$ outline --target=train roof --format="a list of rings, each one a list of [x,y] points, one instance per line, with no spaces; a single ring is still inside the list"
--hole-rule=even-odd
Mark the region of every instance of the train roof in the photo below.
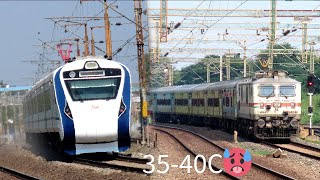
[[[261,82],[266,83],[271,83],[269,84],[276,83],[281,83],[279,84],[284,83],[286,84],[291,83],[295,84],[298,83],[302,83],[296,80],[288,77],[278,77],[277,79],[275,78],[264,78],[258,79],[253,82],[254,84],[263,83]]]
[[[155,93],[168,92],[172,92],[174,88],[175,90],[176,86],[166,86],[168,87],[163,87],[155,88],[150,90],[151,93]]]
[[[234,87],[239,83],[244,82],[248,82],[252,81],[252,78],[248,78],[244,79],[236,79],[228,81],[223,81],[212,83],[211,84],[207,89],[209,90],[220,89],[223,87],[224,88],[230,88]]]
[[[249,83],[257,84],[262,83],[271,83],[269,84],[278,83],[282,83],[286,84],[290,83],[294,84],[302,82],[300,82],[287,76],[281,75],[280,75],[276,77],[271,77],[252,78],[236,79],[228,81],[223,81],[211,83],[197,84],[188,85],[174,86],[156,88],[151,90],[150,92],[155,93],[160,93],[158,92],[164,93],[185,92],[199,91],[206,90],[211,90],[229,88],[233,88],[237,86],[238,84]]]
[[[153,89],[149,92],[154,93],[163,93],[180,92],[189,92],[195,88],[195,87],[203,85],[201,84],[193,84],[191,85],[187,85],[173,86],[161,87]]]

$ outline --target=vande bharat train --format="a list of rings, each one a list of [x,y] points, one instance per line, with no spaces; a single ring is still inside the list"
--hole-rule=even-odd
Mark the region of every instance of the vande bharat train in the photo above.
[[[106,152],[121,152],[127,150],[130,146],[130,118],[131,96],[131,78],[127,67],[119,63],[101,58],[100,57],[89,57],[77,59],[58,68],[52,73],[37,83],[27,94],[23,102],[24,112],[24,122],[27,142],[33,143],[45,139],[46,143],[50,144],[56,149],[68,155],[76,155],[85,153]]]
[[[165,87],[157,88],[150,91],[150,97],[153,115],[156,121],[190,124],[203,124],[207,126],[219,127],[233,131],[236,130],[243,135],[260,139],[288,139],[292,136],[297,134],[301,113],[301,83],[289,77],[286,71],[271,71],[267,72],[257,72],[255,77],[235,80],[212,83]]]

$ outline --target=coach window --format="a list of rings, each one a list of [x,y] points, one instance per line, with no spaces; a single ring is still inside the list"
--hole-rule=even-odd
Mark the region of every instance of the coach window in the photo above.
[[[279,95],[281,96],[285,96],[285,97],[289,96],[293,97],[291,96],[295,96],[295,87],[293,86],[280,86]]]
[[[231,102],[229,102],[230,100],[229,96],[228,98],[227,96],[225,101],[226,103],[226,107],[229,107],[229,103]]]
[[[264,97],[270,97],[274,96],[274,87],[272,86],[260,86],[259,89],[259,96]]]

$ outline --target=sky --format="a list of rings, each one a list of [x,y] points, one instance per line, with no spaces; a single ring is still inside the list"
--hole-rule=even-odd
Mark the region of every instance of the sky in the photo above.
[[[37,72],[37,64],[30,63],[30,61],[39,61],[41,53],[45,55],[42,59],[46,58],[54,61],[55,65],[59,62],[63,64],[57,52],[52,50],[51,47],[55,48],[58,40],[75,37],[69,32],[65,33],[65,29],[56,24],[52,21],[44,18],[52,17],[71,16],[103,16],[103,13],[97,14],[103,10],[103,5],[100,1],[92,2],[84,2],[81,4],[77,1],[73,0],[67,1],[23,1],[0,1],[0,21],[1,25],[0,32],[0,37],[1,41],[0,46],[0,81],[2,80],[6,83],[12,85],[34,85],[35,72]],[[114,2],[113,6],[117,11],[126,16],[129,20],[125,19],[119,14],[111,10],[109,12],[111,27],[111,34],[113,43],[113,52],[126,42],[130,38],[136,34],[135,25],[130,21],[134,21],[134,14],[133,1],[129,1],[119,0],[116,2],[108,0],[109,4]],[[113,59],[128,66],[132,74],[133,82],[137,82],[138,80],[136,56],[137,52],[135,38],[123,48],[121,52],[116,55]],[[95,29],[94,33],[96,41],[104,41],[105,38],[103,29]],[[67,28],[76,34],[83,37],[83,27],[72,26]],[[100,25],[104,25],[103,21],[89,21],[88,27]],[[41,41],[48,42],[48,45],[44,50],[41,45]],[[105,44],[95,44],[103,50],[105,50]],[[44,75],[53,69],[46,68],[48,63],[45,66]],[[118,22],[122,22],[123,26],[118,26],[112,25]],[[75,46],[73,46],[73,51],[71,57],[75,56]],[[103,55],[103,53],[96,50],[97,55]],[[145,47],[147,50],[147,41]],[[54,40],[54,43],[49,43]]]
[[[198,43],[198,40],[203,39],[222,39],[218,34],[225,34],[226,29],[221,28],[217,29],[218,24],[229,23],[244,23],[242,24],[260,23],[268,27],[269,25],[270,18],[240,18],[230,17],[226,16],[221,18],[213,17],[206,17],[198,18],[198,22],[202,22],[204,24],[202,27],[205,31],[204,35],[200,33],[200,28],[194,30],[190,29],[173,30],[173,32],[168,35],[168,41],[178,39],[193,39],[190,44],[182,43],[187,41],[172,43],[160,43],[160,50],[164,50],[161,55],[165,54],[166,52],[170,52],[167,57],[172,58],[203,58],[206,54],[198,52],[197,48],[209,48],[232,49],[243,49],[235,43],[225,42],[222,41],[213,43]],[[270,1],[264,0],[257,1],[251,0],[246,1],[244,0],[231,1],[227,0],[203,1],[168,1],[168,8],[190,8],[194,10],[197,9],[241,9],[264,10],[270,10]],[[299,9],[312,10],[320,10],[320,1],[277,1],[277,10],[295,10]],[[241,39],[241,35],[236,34],[246,34],[254,36],[256,34],[256,30],[247,30],[231,29],[231,28],[227,30],[229,34],[226,39]],[[268,41],[259,42],[259,41],[268,35],[268,31],[264,32],[260,32],[261,39],[257,39],[257,41],[246,42],[247,49],[266,48]],[[191,20],[197,18],[186,15],[185,16],[179,17],[169,16],[167,22],[175,24],[178,22],[182,22],[186,24],[191,24],[195,22]],[[287,40],[288,36],[280,39],[278,42],[285,42],[285,40],[297,48],[301,48],[301,39],[297,40],[292,37]],[[295,22],[293,17],[289,18],[282,18],[278,17],[276,21],[285,24],[301,23],[299,22]],[[177,49],[190,48],[194,50],[189,53],[174,53],[164,49]],[[159,1],[148,1],[148,8],[155,8],[159,7]],[[189,63],[179,63],[175,64],[175,68],[179,69],[193,63],[187,62]],[[308,35],[319,35],[319,30],[308,30]],[[256,53],[247,52],[248,57],[255,57]],[[315,18],[310,22],[319,24],[317,20],[320,18]],[[298,30],[293,34],[297,35],[301,35],[302,31]],[[276,34],[280,35],[282,34],[282,30],[278,30]],[[150,48],[154,47],[156,43],[150,43]],[[288,25],[287,27],[289,31],[292,27]],[[316,45],[315,48],[319,49],[320,45]],[[236,38],[229,38],[232,36],[239,36]],[[152,26],[149,22],[150,27]]]
[[[11,85],[34,85],[35,71],[37,71],[37,65],[26,61],[32,61],[39,60],[40,54],[44,54],[44,58],[52,60],[55,64],[62,63],[56,51],[54,51],[48,46],[43,50],[41,45],[41,41],[49,42],[52,41],[57,41],[50,44],[51,47],[55,47],[58,41],[66,38],[73,37],[70,32],[65,33],[65,29],[45,18],[51,17],[68,16],[102,16],[101,12],[103,5],[98,1],[88,1],[81,4],[77,1],[73,0],[67,1],[0,1],[0,21],[1,25],[0,32],[0,59],[1,63],[0,68],[0,79]],[[122,26],[111,25],[111,30],[113,45],[112,49],[115,51],[129,39],[135,35],[135,26],[131,21],[134,21],[134,16],[133,1],[125,0],[119,0],[116,2],[108,0],[108,2],[118,6],[118,11],[126,16],[130,21],[111,10],[109,10],[111,24],[118,22],[124,23]],[[183,1],[177,0],[173,1],[169,0],[169,8],[208,8],[227,8],[232,9],[244,2],[243,0],[233,1],[223,0],[201,1]],[[133,78],[133,83],[138,81],[137,67],[135,38],[122,49],[122,50],[114,59],[127,65],[131,71]],[[282,1],[278,3],[278,9],[308,9],[313,10],[319,6],[319,1]],[[241,5],[240,9],[269,9],[270,3],[267,1],[252,1],[250,0]],[[187,46],[192,48],[199,47],[226,47],[228,46],[240,48],[235,45],[225,44],[202,44],[194,43]],[[224,29],[208,31],[205,38],[217,38],[217,33],[224,33]],[[104,32],[101,28],[94,31],[96,41],[104,40]],[[83,36],[83,27],[68,27],[67,29],[72,31],[79,36]],[[246,23],[246,19],[225,18],[220,22],[232,22],[237,21]],[[170,34],[168,38],[179,37],[183,37],[185,32],[177,31]],[[148,7],[159,7],[159,1],[148,0]],[[88,26],[103,25],[103,21],[90,21]],[[174,21],[175,22],[181,21],[183,17],[169,17],[168,22]],[[175,44],[162,44],[160,48],[170,48]],[[258,43],[250,48],[263,47],[267,44]],[[104,44],[95,44],[99,47],[104,50],[105,48]],[[148,46],[148,40],[145,43],[145,52],[147,52]],[[52,70],[45,68],[44,75]],[[72,56],[75,56],[75,50],[73,45],[73,51]],[[144,26],[147,22],[146,17],[144,17]],[[199,32],[195,32],[195,37],[199,36]],[[96,51],[98,55],[102,55],[102,52]],[[285,19],[284,21],[292,21],[292,19]],[[200,56],[195,53],[190,56]],[[248,21],[260,21],[251,19]],[[231,29],[229,33],[235,33]],[[249,33],[256,33],[252,31]],[[268,21],[268,19],[263,20]]]

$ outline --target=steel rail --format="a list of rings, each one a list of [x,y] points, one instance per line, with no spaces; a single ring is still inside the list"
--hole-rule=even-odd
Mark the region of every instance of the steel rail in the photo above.
[[[19,179],[26,180],[40,180],[40,179],[29,175],[15,170],[11,169],[1,166],[0,167],[0,171],[15,177]]]
[[[279,148],[283,150],[285,150],[289,152],[296,153],[306,157],[318,160],[320,160],[320,156],[315,156],[317,155],[310,154],[296,150],[288,148],[267,142],[263,141],[262,144],[275,148]],[[289,144],[300,147],[308,149],[314,151],[320,151],[320,149],[318,148],[313,147],[309,146],[294,142],[290,142]]]
[[[126,171],[131,172],[144,173],[143,170],[149,170],[148,168],[144,168],[129,166],[115,164],[103,162],[91,160],[79,158],[78,158],[73,161],[75,163],[86,165],[102,168],[111,168]]]
[[[176,129],[181,131],[190,133],[202,139],[212,145],[218,148],[223,151],[226,149],[221,146],[212,142],[211,140],[206,137],[191,131],[184,129],[176,127],[172,127],[160,125],[154,125],[152,126],[159,127],[160,127],[172,129]],[[273,170],[269,168],[263,166],[259,164],[252,162],[252,166],[253,166],[264,171],[276,176],[282,179],[289,180],[294,180],[295,178],[289,176],[279,172]]]
[[[122,161],[132,162],[134,163],[145,164],[149,162],[151,160],[149,159],[145,159],[141,158],[131,157],[130,155],[126,155],[116,154],[115,156],[114,154],[114,159]]]
[[[194,152],[180,141],[180,140],[170,133],[166,131],[159,129],[156,128],[156,130],[164,133],[170,136],[171,137],[177,142],[187,151],[195,157],[198,155]],[[224,175],[232,179],[234,179],[238,180],[240,179],[229,174],[224,171],[222,171],[223,175]],[[211,164],[211,167],[216,171],[220,170],[219,168]],[[209,166],[208,162],[204,162],[207,163],[205,164]],[[202,161],[203,163],[203,159],[201,159]]]

